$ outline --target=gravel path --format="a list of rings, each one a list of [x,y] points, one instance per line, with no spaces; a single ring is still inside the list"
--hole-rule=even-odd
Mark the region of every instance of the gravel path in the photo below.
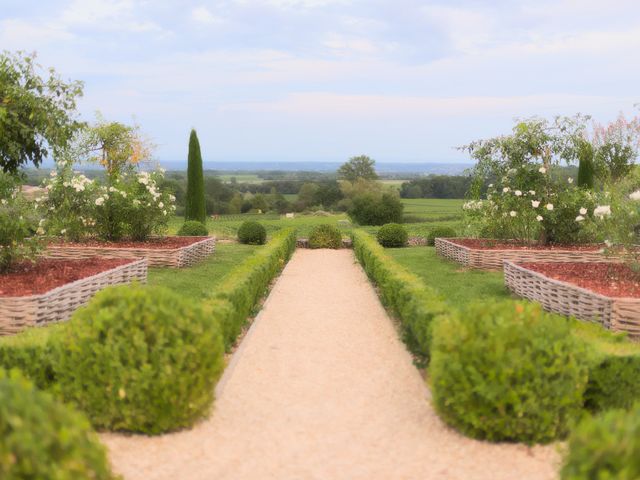
[[[280,277],[264,307],[218,385],[215,409],[210,418],[191,430],[155,438],[102,434],[115,468],[128,480],[296,479],[349,480],[437,479],[520,480],[554,479],[558,458],[554,447],[527,448],[521,445],[490,444],[466,439],[445,426],[431,408],[429,392],[369,282],[350,251],[298,250]]]

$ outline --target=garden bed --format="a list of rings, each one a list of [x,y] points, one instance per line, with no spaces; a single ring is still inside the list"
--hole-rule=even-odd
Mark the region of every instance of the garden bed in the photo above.
[[[78,243],[63,242],[50,244],[47,249],[47,256],[51,258],[66,259],[79,259],[99,256],[105,258],[146,258],[149,266],[159,266],[181,268],[193,265],[203,260],[213,253],[215,249],[216,237],[161,237],[142,242],[109,242],[93,241]]]
[[[471,268],[488,269],[502,269],[504,260],[518,263],[525,262],[583,262],[594,263],[611,262],[611,258],[606,256],[601,246],[537,246],[525,245],[502,241],[490,241],[479,239],[449,238],[435,238],[435,244],[436,250],[439,255]]]
[[[28,327],[67,320],[77,308],[87,303],[94,294],[105,287],[135,281],[145,282],[147,277],[147,259],[120,259],[88,258],[83,260],[53,259],[42,259],[33,268],[26,267],[0,277],[0,335],[16,333]]]
[[[610,330],[626,332],[632,337],[640,339],[640,297],[638,287],[625,271],[625,265],[610,263],[584,264],[584,262],[572,262],[560,265],[542,262],[517,264],[511,261],[504,261],[505,282],[508,288],[517,295],[540,303],[547,310],[584,320],[598,322]],[[613,277],[609,277],[607,272],[613,272]]]

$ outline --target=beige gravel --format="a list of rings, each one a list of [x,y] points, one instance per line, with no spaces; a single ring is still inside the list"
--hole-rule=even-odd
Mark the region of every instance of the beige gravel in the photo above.
[[[554,479],[558,457],[555,448],[483,443],[462,437],[444,425],[431,407],[429,392],[369,282],[350,251],[298,250],[275,286],[262,311],[230,363],[217,389],[218,396],[212,416],[191,430],[155,438],[102,434],[116,470],[128,480],[310,479],[337,480],[409,479],[520,480]]]

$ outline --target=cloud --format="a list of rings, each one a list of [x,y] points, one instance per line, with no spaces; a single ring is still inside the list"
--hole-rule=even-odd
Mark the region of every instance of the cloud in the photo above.
[[[207,7],[203,6],[199,6],[191,10],[191,19],[197,23],[208,25],[223,23],[224,21],[223,19],[214,15]]]
[[[74,38],[74,35],[62,28],[53,24],[46,23],[40,24],[36,24],[19,19],[8,19],[4,20],[0,20],[0,45],[5,49],[21,49],[34,50],[40,47],[41,45],[64,40],[70,40]]]

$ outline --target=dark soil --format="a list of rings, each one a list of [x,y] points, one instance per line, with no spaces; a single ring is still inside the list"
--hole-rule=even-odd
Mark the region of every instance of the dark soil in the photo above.
[[[97,247],[120,248],[164,249],[174,249],[187,246],[205,239],[209,237],[190,237],[168,236],[166,237],[152,238],[145,241],[133,241],[129,240],[115,241],[105,241],[93,239],[76,242],[55,241],[50,244],[58,246],[81,247]]]
[[[609,297],[635,297],[640,298],[640,275],[624,264],[604,263],[521,263],[523,267],[536,271],[556,280],[564,281]]]
[[[132,262],[132,259],[116,259],[90,258],[81,260],[41,259],[34,263],[26,262],[15,266],[10,272],[0,275],[0,297],[17,297],[41,294],[58,287],[114,268]]]

